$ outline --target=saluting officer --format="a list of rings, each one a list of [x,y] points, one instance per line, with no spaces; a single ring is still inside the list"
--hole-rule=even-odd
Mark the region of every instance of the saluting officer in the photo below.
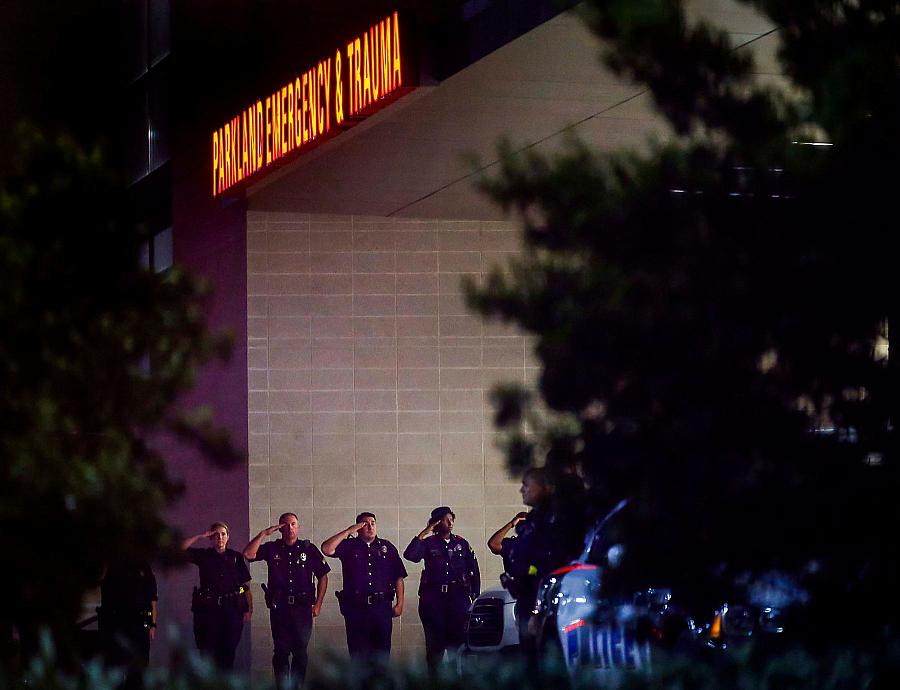
[[[424,629],[426,645],[426,658],[429,670],[434,674],[446,651],[454,653],[464,641],[466,619],[472,600],[480,593],[480,571],[474,551],[465,539],[452,533],[455,515],[449,507],[443,506],[433,510],[426,528],[410,542],[403,554],[406,559],[416,563],[424,559],[425,565],[419,588],[419,613]]]
[[[344,588],[337,594],[345,621],[348,649],[353,658],[365,660],[388,659],[391,647],[392,618],[402,615],[404,596],[404,578],[408,575],[395,546],[388,541],[377,537],[376,516],[370,512],[363,512],[357,516],[355,524],[331,537],[321,544],[324,555],[339,558],[342,565]]]
[[[274,648],[272,664],[277,684],[282,687],[302,684],[306,673],[308,658],[307,649],[312,629],[312,619],[319,615],[326,590],[330,568],[318,548],[308,540],[298,540],[299,520],[295,513],[284,513],[279,518],[279,524],[263,529],[242,551],[249,562],[265,560],[268,567],[268,587],[263,586],[266,593],[266,603],[269,608]],[[282,538],[260,545],[262,538],[281,531]],[[316,579],[315,594],[312,581]]]
[[[219,668],[229,670],[233,668],[236,648],[240,640],[244,624],[249,622],[253,611],[252,596],[248,583],[252,577],[242,554],[227,547],[229,536],[229,527],[223,522],[214,522],[208,531],[185,539],[182,546],[191,562],[199,567],[200,587],[194,589],[192,608],[194,615],[194,632],[197,648],[212,657]],[[206,548],[197,548],[192,545],[202,538],[208,538],[213,546]]]

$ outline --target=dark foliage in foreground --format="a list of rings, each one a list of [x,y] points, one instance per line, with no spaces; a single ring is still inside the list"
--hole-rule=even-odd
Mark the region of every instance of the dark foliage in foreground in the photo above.
[[[51,140],[28,127],[20,131],[21,151],[17,174],[0,186],[0,321],[3,325],[0,353],[0,549],[9,564],[0,575],[4,603],[0,611],[0,660],[11,665],[19,654],[19,643],[32,650],[39,627],[50,627],[63,659],[72,649],[82,595],[98,583],[102,565],[115,559],[158,557],[172,546],[172,533],[160,516],[164,507],[180,490],[167,476],[161,458],[147,440],[166,432],[195,445],[223,464],[235,461],[235,451],[202,410],[182,417],[171,409],[176,398],[191,385],[196,365],[228,350],[227,340],[206,335],[204,287],[177,267],[159,275],[141,266],[141,245],[148,237],[129,217],[124,188],[116,182],[98,151],[85,151],[66,138]]]
[[[481,183],[487,194],[523,220],[526,254],[469,291],[469,302],[480,313],[510,321],[535,335],[542,371],[537,392],[500,390],[500,421],[508,431],[511,466],[527,465],[551,446],[565,463],[576,453],[592,486],[597,512],[622,496],[632,496],[639,516],[633,521],[623,583],[674,585],[686,598],[716,600],[739,573],[777,568],[810,576],[803,584],[812,597],[808,635],[876,639],[899,620],[896,598],[891,596],[900,563],[896,536],[898,365],[887,353],[889,326],[900,322],[891,238],[896,226],[894,163],[900,150],[900,7],[894,2],[748,2],[776,26],[777,58],[784,78],[762,78],[753,64],[751,48],[734,48],[732,35],[687,18],[682,3],[668,0],[597,0],[586,4],[585,20],[603,42],[602,59],[616,74],[644,84],[673,133],[665,142],[650,142],[642,151],[601,154],[575,141],[555,157],[503,149],[499,173]]]
[[[895,646],[859,652],[843,647],[832,648],[828,654],[816,657],[800,650],[772,655],[750,647],[709,658],[681,658],[661,659],[651,675],[627,675],[620,678],[622,690],[717,690],[723,688],[750,690],[879,690],[895,687],[900,675],[900,650]],[[310,675],[304,690],[545,690],[553,688],[570,688],[574,690],[599,690],[597,679],[585,673],[571,680],[560,665],[551,665],[536,672],[530,671],[514,657],[497,658],[487,655],[460,677],[449,666],[437,677],[429,677],[423,665],[398,664],[362,671],[344,658],[332,657]],[[176,651],[168,668],[151,670],[145,675],[144,687],[148,690],[268,690],[273,685],[238,674],[226,674],[216,670],[210,662],[193,652]],[[120,686],[124,676],[115,670],[106,670],[97,662],[88,663],[79,673],[66,672],[59,668],[52,644],[46,638],[41,651],[32,661],[23,678],[15,681],[0,672],[0,690],[27,687],[37,690],[113,690]]]

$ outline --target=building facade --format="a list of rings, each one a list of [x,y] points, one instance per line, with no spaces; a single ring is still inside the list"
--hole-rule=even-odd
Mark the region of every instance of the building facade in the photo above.
[[[215,289],[208,319],[213,330],[229,329],[236,345],[230,362],[205,370],[186,404],[213,404],[217,419],[247,453],[247,465],[223,473],[184,449],[172,449],[171,468],[188,489],[170,519],[191,534],[220,518],[231,523],[234,548],[290,510],[300,516],[301,536],[319,544],[367,509],[377,514],[380,534],[402,547],[424,527],[432,507],[449,504],[457,514],[457,530],[475,546],[486,585],[495,583],[503,566],[485,547],[487,537],[521,508],[518,478],[508,476],[492,423],[490,388],[502,381],[534,382],[540,374],[529,337],[505,324],[484,321],[465,310],[461,279],[479,278],[520,251],[518,226],[476,189],[473,183],[496,163],[498,138],[507,136],[514,150],[555,151],[573,133],[602,150],[642,145],[650,134],[667,135],[644,88],[620,82],[599,66],[597,45],[572,10],[561,12],[556,2],[467,1],[432,9],[433,3],[331,3],[327,9],[295,5],[186,3],[170,8],[172,50],[164,59],[165,134],[155,134],[148,123],[148,162],[133,189],[149,214],[156,213],[161,233],[171,228],[173,258],[207,278]],[[773,64],[774,29],[739,5],[710,0],[692,6],[733,33],[736,49],[754,50],[764,71]],[[259,583],[265,581],[265,565],[252,566],[257,611],[242,647],[243,661],[264,677],[270,669],[271,639]],[[416,608],[420,566],[408,564],[406,607],[394,624],[395,656],[424,656],[424,639]],[[310,650],[345,649],[343,624],[332,592],[342,587],[339,563],[333,561],[328,594]],[[159,614],[189,635],[188,596],[194,573],[167,576]],[[396,17],[399,29],[402,89],[392,82],[394,52],[384,44],[384,23]],[[164,162],[153,168],[154,142],[166,142]],[[338,56],[348,80],[337,82]],[[336,120],[338,89],[345,118]]]

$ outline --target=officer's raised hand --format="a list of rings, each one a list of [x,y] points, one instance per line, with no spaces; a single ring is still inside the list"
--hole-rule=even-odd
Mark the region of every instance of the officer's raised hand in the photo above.
[[[339,532],[323,542],[321,546],[322,553],[327,556],[334,556],[337,546],[343,541],[353,536],[361,536],[361,531],[369,526],[367,522],[363,520]]]
[[[528,519],[528,512],[519,512],[508,522],[497,530],[490,538],[487,545],[492,554],[499,555],[502,553],[502,549],[503,541],[510,530],[516,527],[519,523]]]
[[[268,527],[259,532],[245,547],[242,552],[244,557],[248,560],[254,560],[263,538],[270,536],[285,527],[285,523],[280,523]]]
[[[433,534],[435,527],[440,524],[441,520],[437,520],[433,521],[429,521],[426,527],[423,531],[419,533],[418,538],[420,540],[424,540]]]

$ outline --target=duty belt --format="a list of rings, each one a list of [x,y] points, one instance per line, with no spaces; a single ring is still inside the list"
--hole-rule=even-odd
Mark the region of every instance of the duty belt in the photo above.
[[[271,599],[277,603],[283,602],[290,606],[309,602],[312,598],[312,593],[307,592],[296,594],[288,594],[284,592],[274,592]]]
[[[356,594],[352,595],[354,603],[369,605],[381,603],[385,601],[389,601],[391,597],[390,598],[386,592],[375,592],[377,593],[363,594]]]
[[[204,602],[213,604],[220,606],[227,604],[233,604],[237,598],[241,596],[247,591],[245,587],[241,586],[237,590],[223,594],[216,594],[202,590],[199,592],[199,596]]]
[[[463,583],[456,581],[448,583],[432,583],[426,582],[421,586],[427,591],[445,594],[462,590],[463,591],[468,591],[468,586]]]

